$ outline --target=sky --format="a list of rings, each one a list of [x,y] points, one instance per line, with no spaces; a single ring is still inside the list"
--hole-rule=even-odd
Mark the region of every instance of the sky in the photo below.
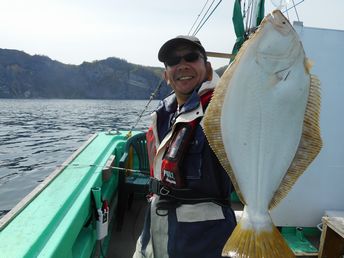
[[[157,60],[157,54],[161,45],[169,39],[179,35],[187,35],[198,16],[202,17],[201,11],[207,0],[62,0],[0,0],[0,48],[21,50],[31,55],[37,54],[47,56],[62,63],[78,65],[85,61],[89,62],[114,57],[120,58],[136,64],[160,67],[164,66]],[[232,15],[234,0],[223,0],[197,35],[207,51],[226,53],[230,53],[236,38],[233,30]],[[343,16],[344,0],[305,0],[296,7],[299,19],[305,27],[312,27],[344,30],[344,20]],[[215,69],[228,64],[228,59],[209,58]],[[277,0],[266,0],[266,14],[275,8],[272,1],[276,4]],[[298,20],[295,10],[288,10],[288,16],[291,22]],[[294,0],[295,5],[302,0]],[[212,1],[208,1],[206,10]],[[216,0],[215,4],[220,1]]]

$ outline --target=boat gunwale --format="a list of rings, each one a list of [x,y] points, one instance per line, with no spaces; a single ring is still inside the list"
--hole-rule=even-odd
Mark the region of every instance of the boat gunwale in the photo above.
[[[3,217],[0,220],[0,232],[27,206],[57,177],[67,166],[69,164],[99,135],[97,133],[90,136],[88,140],[81,145],[76,151],[63,162],[61,166],[57,168],[37,186],[18,203]]]

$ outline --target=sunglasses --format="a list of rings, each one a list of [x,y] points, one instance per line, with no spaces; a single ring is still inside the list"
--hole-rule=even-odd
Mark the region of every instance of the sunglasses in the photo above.
[[[169,56],[165,62],[166,65],[172,67],[170,66],[174,66],[180,63],[183,58],[186,62],[196,62],[200,57],[203,58],[203,56],[199,53],[195,52],[191,52],[187,54],[182,56],[173,55]]]

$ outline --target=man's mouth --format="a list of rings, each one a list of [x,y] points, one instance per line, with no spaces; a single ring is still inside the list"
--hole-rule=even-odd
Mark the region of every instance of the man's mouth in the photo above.
[[[194,77],[192,76],[182,76],[177,79],[177,80],[181,81],[188,80],[192,79]]]

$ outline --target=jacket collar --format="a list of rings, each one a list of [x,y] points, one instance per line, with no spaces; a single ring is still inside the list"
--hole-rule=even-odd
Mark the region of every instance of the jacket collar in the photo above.
[[[177,101],[174,92],[173,92],[160,102],[153,116],[153,123],[155,132],[158,137],[159,141],[165,137],[170,128],[170,120],[177,108]],[[189,112],[196,110],[200,105],[200,95],[202,95],[208,91],[214,89],[217,84],[219,80],[219,76],[214,72],[213,73],[212,80],[204,82],[200,87],[193,92],[187,102],[183,106],[180,111],[180,115],[183,115],[185,119],[185,114],[189,114]]]

